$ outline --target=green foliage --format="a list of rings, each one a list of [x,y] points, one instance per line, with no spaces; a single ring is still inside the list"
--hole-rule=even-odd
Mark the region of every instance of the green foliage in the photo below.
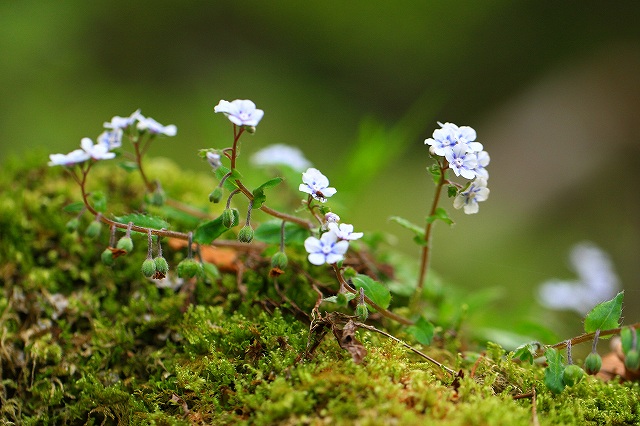
[[[618,328],[620,319],[622,314],[622,305],[624,292],[620,292],[611,300],[600,303],[587,314],[584,321],[584,328],[586,333],[592,333],[599,329],[604,330]]]
[[[374,303],[384,309],[389,307],[391,300],[391,295],[387,287],[366,275],[358,274],[352,279],[353,285],[357,290],[364,288],[365,295]]]
[[[414,337],[416,341],[424,345],[430,345],[432,341],[435,334],[435,327],[432,323],[427,320],[422,316],[420,316],[414,325],[407,327],[407,332]]]
[[[281,236],[281,230],[282,220],[271,220],[262,223],[255,229],[254,238],[258,241],[270,244],[280,244]],[[288,222],[285,225],[285,240],[287,245],[303,244],[305,239],[309,236],[309,231],[294,223]]]
[[[151,215],[137,213],[128,214],[114,217],[114,221],[115,220],[121,223],[127,223],[132,222],[136,226],[151,228],[156,229],[170,229],[170,224],[166,221],[159,217]]]
[[[544,371],[544,383],[549,390],[555,394],[559,394],[564,390],[565,384],[563,379],[563,375],[565,368],[562,355],[560,352],[553,348],[549,348],[545,351],[545,355],[547,362],[547,366]]]
[[[253,198],[253,208],[257,209],[261,207],[266,200],[266,195],[264,194],[264,190],[274,187],[281,183],[284,179],[280,177],[276,177],[269,180],[265,182],[256,188],[252,192]]]
[[[441,220],[442,221],[449,225],[451,225],[455,222],[449,218],[448,214],[444,208],[439,207],[435,210],[434,214],[426,218],[426,222],[428,223],[432,223],[437,220]]]
[[[201,223],[196,229],[193,235],[193,241],[199,244],[203,244],[204,245],[209,244],[212,242],[228,230],[228,229],[223,222],[224,221],[223,216],[219,216],[218,218]]]

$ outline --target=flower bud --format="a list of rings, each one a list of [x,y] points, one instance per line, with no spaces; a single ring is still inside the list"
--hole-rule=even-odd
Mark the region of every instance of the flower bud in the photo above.
[[[279,251],[273,255],[271,259],[271,264],[272,268],[277,268],[281,270],[285,269],[288,263],[288,259],[286,254],[281,251]]]
[[[238,236],[238,241],[245,243],[250,243],[253,239],[254,235],[254,231],[251,227],[250,225],[246,225],[239,231]]]
[[[113,256],[113,252],[108,248],[107,248],[102,252],[101,257],[101,259],[104,264],[108,266],[109,266],[113,265],[114,261]]]
[[[152,258],[148,258],[143,262],[141,270],[143,274],[147,277],[151,277],[155,274],[156,270],[156,266],[154,261]]]
[[[168,273],[169,267],[168,263],[164,257],[159,256],[154,259],[155,267],[156,272],[158,272],[164,276]]]
[[[368,309],[366,305],[367,304],[358,304],[356,308],[356,314],[362,322],[365,322],[368,317]]]
[[[231,228],[233,226],[233,222],[234,216],[233,211],[228,208],[223,211],[222,216],[222,221],[223,225],[227,228]],[[237,213],[237,209],[233,209],[236,210]]]
[[[578,366],[574,364],[570,364],[564,369],[563,374],[563,381],[565,385],[571,387],[577,384],[583,379],[584,375],[584,370]]]
[[[223,193],[222,189],[220,187],[216,187],[209,195],[209,201],[213,203],[217,203],[221,200]]]
[[[232,220],[231,225],[230,227],[234,227],[238,225],[239,223],[239,213],[238,209],[234,208],[231,209],[232,216]]]
[[[85,235],[90,238],[93,239],[97,238],[100,234],[102,227],[102,226],[101,222],[93,220],[91,223],[86,229],[85,231]]]
[[[164,205],[166,198],[166,194],[162,191],[156,191],[151,195],[150,199],[150,203],[155,206],[160,206]]]
[[[256,129],[256,127],[254,126],[244,126],[245,129],[248,133],[253,134],[255,133]]]
[[[133,243],[131,237],[123,236],[125,237],[120,238],[117,243],[116,248],[123,250],[127,252],[131,252],[133,248]]]
[[[180,278],[191,278],[195,276],[199,271],[200,267],[199,263],[192,259],[185,259],[179,263],[177,267],[177,273]]]
[[[593,375],[597,374],[600,370],[602,366],[602,360],[601,356],[597,353],[590,353],[586,358],[584,364],[584,368],[587,374]]]
[[[66,223],[66,228],[68,232],[72,232],[76,230],[79,226],[80,221],[79,220],[78,218],[73,218]]]
[[[625,361],[624,361],[626,369],[633,371],[637,371],[640,367],[640,355],[637,349],[632,349],[626,353],[625,356]]]

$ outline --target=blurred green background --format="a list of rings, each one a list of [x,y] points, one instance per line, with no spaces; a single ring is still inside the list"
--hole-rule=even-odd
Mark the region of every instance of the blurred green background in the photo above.
[[[640,9],[637,2],[473,1],[401,1],[245,2],[85,1],[46,2],[25,0],[0,2],[0,159],[41,149],[43,153],[70,152],[84,136],[95,138],[112,115],[128,115],[137,108],[162,123],[178,125],[178,136],[154,144],[150,155],[171,157],[185,168],[206,171],[208,166],[194,155],[199,148],[229,146],[230,124],[212,112],[219,99],[252,99],[266,114],[254,136],[243,140],[244,164],[253,150],[278,142],[298,146],[338,189],[339,216],[362,231],[385,230],[395,235],[398,249],[418,257],[408,232],[387,220],[396,214],[422,224],[434,189],[425,167],[430,164],[424,142],[441,121],[473,126],[493,159],[489,167],[491,195],[478,215],[466,216],[451,208],[450,200],[442,200],[456,221],[454,228],[438,225],[434,239],[433,267],[467,297],[478,289],[497,288],[501,297],[477,311],[471,319],[482,325],[527,333],[527,322],[542,323],[563,334],[580,332],[579,316],[571,313],[550,314],[535,302],[537,285],[550,278],[576,278],[568,266],[568,254],[573,244],[590,240],[609,253],[626,292],[625,314],[628,323],[639,320],[640,230],[637,195],[640,109]]]

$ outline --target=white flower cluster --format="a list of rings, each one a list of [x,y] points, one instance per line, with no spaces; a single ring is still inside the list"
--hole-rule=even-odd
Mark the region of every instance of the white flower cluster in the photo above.
[[[434,131],[432,138],[425,139],[425,144],[430,145],[430,152],[434,155],[440,156],[445,158],[449,167],[456,175],[473,181],[468,187],[459,192],[454,201],[454,208],[458,209],[463,208],[466,214],[473,214],[478,212],[479,208],[478,203],[487,199],[490,191],[487,187],[487,181],[489,177],[486,167],[490,161],[489,154],[483,150],[483,145],[476,141],[476,131],[468,126],[459,126],[448,122],[443,124],[439,122],[441,128]]]
[[[176,136],[177,130],[175,125],[163,126],[152,118],[144,116],[137,110],[128,117],[114,116],[110,122],[104,122],[105,131],[99,135],[95,144],[91,139],[86,137],[81,140],[81,149],[77,149],[67,154],[50,154],[50,159],[49,166],[58,166],[56,165],[69,166],[84,162],[90,159],[101,160],[112,159],[116,155],[112,150],[118,148],[122,145],[122,138],[125,130],[137,122],[136,128],[139,133],[160,134],[168,136]]]
[[[338,224],[340,217],[336,214],[331,212],[327,212],[324,217],[324,223],[320,229],[326,231],[318,238],[312,236],[307,238],[304,243],[305,249],[309,253],[308,258],[309,262],[315,265],[330,264],[334,264],[344,259],[344,254],[348,251],[349,241],[358,239],[363,236],[363,232],[354,232],[354,227],[350,224]],[[328,197],[333,195],[338,191],[334,188],[329,186],[329,180],[318,170],[314,168],[309,168],[302,175],[303,184],[300,184],[299,190],[310,195],[314,199],[324,203]]]

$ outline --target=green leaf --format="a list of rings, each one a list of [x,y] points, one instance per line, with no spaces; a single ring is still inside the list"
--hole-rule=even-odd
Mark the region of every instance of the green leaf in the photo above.
[[[81,211],[85,208],[85,204],[82,202],[74,202],[64,207],[63,210],[65,212],[72,213],[76,213]]]
[[[266,195],[264,194],[264,190],[275,186],[282,182],[284,178],[278,177],[271,179],[261,185],[252,191],[253,197],[254,197],[253,204],[254,209],[261,207],[266,200]]]
[[[114,217],[115,221],[126,224],[130,222],[137,226],[156,229],[163,229],[161,228],[169,229],[169,224],[163,219],[156,216],[135,213],[126,215]]]
[[[238,188],[238,187],[235,181],[237,179],[241,179],[243,175],[241,175],[236,168],[224,182],[223,187],[229,191],[232,191]],[[215,172],[217,178],[220,180],[226,175],[230,172],[230,169],[226,167],[221,165]]]
[[[391,300],[391,295],[388,289],[383,285],[375,281],[367,275],[357,274],[352,280],[353,284],[357,290],[364,287],[365,294],[372,302],[384,309],[387,309]]]
[[[416,234],[417,237],[421,238],[422,241],[424,241],[425,235],[424,228],[417,225],[401,217],[397,216],[392,216],[389,220],[394,222]]]
[[[200,224],[196,229],[193,235],[193,241],[199,244],[209,244],[229,229],[223,225],[222,216],[217,218]]]
[[[282,220],[271,220],[260,225],[255,229],[254,238],[255,240],[271,244],[279,244],[281,236],[280,236]],[[291,222],[287,222],[285,225],[285,240],[286,244],[303,244],[305,239],[309,236],[309,230]]]
[[[101,191],[96,191],[90,194],[92,195],[90,196],[92,203],[91,203],[96,211],[103,213],[106,211],[106,207],[107,203],[106,195]]]
[[[449,218],[448,214],[444,208],[438,207],[435,211],[433,215],[427,217],[426,219],[427,223],[432,223],[437,220],[441,220],[446,223],[450,225],[451,225],[455,222]]]
[[[406,331],[410,334],[420,343],[424,345],[429,345],[434,337],[435,328],[433,324],[421,316],[418,320],[414,325],[408,327]]]
[[[130,161],[125,161],[127,162],[122,162],[118,163],[118,166],[124,170],[128,172],[130,172],[137,171],[139,168],[138,164],[134,162]]]
[[[537,350],[540,345],[538,342],[531,342],[522,345],[516,348],[513,353],[513,357],[529,363],[533,364]]]
[[[440,183],[443,177],[442,171],[439,165],[438,164],[434,164],[430,166],[427,169],[432,177],[433,180],[436,185]]]
[[[449,185],[447,188],[447,194],[449,198],[455,197],[458,193],[458,189],[457,187],[453,185]]]
[[[565,386],[563,379],[563,374],[565,367],[562,357],[562,354],[553,348],[549,348],[545,351],[545,355],[548,366],[544,369],[545,377],[544,382],[548,389],[555,394],[558,394],[562,392]]]
[[[322,302],[337,303],[342,303],[338,300],[338,296],[336,295],[337,296],[332,296],[325,298],[323,298]],[[356,294],[350,293],[346,293],[343,295],[347,302],[351,301],[352,300],[356,297]]]
[[[624,292],[619,292],[613,299],[601,303],[594,307],[586,316],[584,322],[584,328],[586,333],[592,333],[599,329],[604,330],[618,328],[622,312],[622,305]]]

